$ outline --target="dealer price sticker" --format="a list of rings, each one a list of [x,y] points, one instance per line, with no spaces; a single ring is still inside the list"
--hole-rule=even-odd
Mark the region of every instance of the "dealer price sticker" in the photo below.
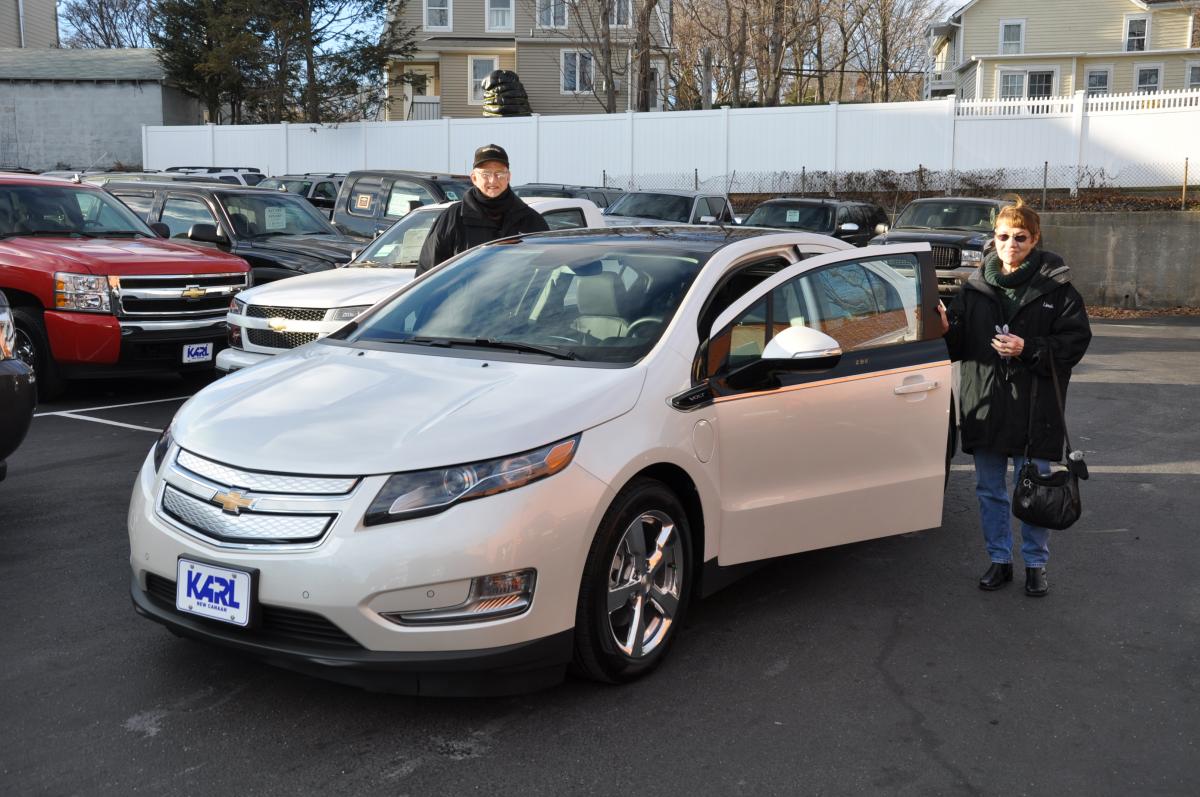
[[[187,363],[204,362],[211,361],[213,357],[213,342],[205,342],[207,343],[188,344],[183,347],[182,362]]]
[[[251,574],[243,571],[224,568],[180,558],[177,563],[176,608],[181,611],[242,626],[248,625],[250,614],[251,592]]]

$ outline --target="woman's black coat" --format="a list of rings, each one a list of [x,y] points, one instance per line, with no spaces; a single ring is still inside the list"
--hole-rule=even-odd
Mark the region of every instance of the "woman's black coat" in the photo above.
[[[961,361],[960,408],[961,449],[968,454],[980,447],[1009,455],[1024,455],[1029,429],[1030,396],[1035,379],[1038,385],[1033,414],[1031,456],[1055,461],[1062,457],[1064,425],[1057,405],[1049,365],[1052,359],[1056,365],[1060,385],[1065,395],[1072,368],[1083,358],[1092,336],[1082,297],[1069,281],[1069,269],[1058,255],[1037,249],[1033,256],[1041,258],[1041,266],[1028,284],[1019,308],[1008,322],[1010,333],[1025,339],[1022,354],[1005,362],[990,344],[998,327],[1006,323],[996,289],[984,281],[982,267],[972,274],[948,310],[951,327],[945,336],[952,360]]]

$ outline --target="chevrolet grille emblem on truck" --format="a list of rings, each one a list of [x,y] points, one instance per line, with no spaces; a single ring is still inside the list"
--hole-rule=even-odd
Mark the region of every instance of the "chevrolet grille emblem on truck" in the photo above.
[[[197,299],[204,298],[207,294],[207,290],[199,286],[192,285],[186,287],[181,293],[182,298],[189,299]]]
[[[235,490],[228,492],[218,492],[214,494],[211,500],[216,503],[220,504],[224,512],[235,515],[239,515],[241,510],[251,508],[256,500],[247,498],[242,492]]]
[[[267,322],[269,327],[276,332],[281,332],[285,330],[287,325],[286,323],[286,319],[281,317],[271,317]]]

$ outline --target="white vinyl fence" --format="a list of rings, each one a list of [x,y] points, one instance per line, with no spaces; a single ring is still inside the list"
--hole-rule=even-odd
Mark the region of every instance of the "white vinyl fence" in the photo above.
[[[143,166],[156,169],[182,165],[254,166],[272,174],[382,168],[461,173],[468,171],[475,147],[494,142],[508,149],[516,182],[544,181],[598,185],[626,175],[695,173],[697,181],[738,173],[908,171],[920,168],[949,172],[999,168],[1088,167],[1120,174],[1125,166],[1150,162],[1200,164],[1200,90],[1139,94],[987,101],[934,100],[925,102],[646,113],[348,123],[337,125],[290,124],[238,126],[143,126]],[[1174,177],[1136,168],[1138,186],[1170,185]]]

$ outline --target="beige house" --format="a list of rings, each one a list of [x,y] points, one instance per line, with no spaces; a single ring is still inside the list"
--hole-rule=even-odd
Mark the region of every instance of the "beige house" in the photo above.
[[[394,60],[389,69],[389,95],[385,119],[392,120],[481,117],[483,103],[482,79],[495,69],[516,70],[527,92],[533,113],[548,115],[604,112],[605,89],[599,57],[600,48],[595,5],[588,0],[409,0],[403,11],[403,23],[417,29],[418,53],[410,60]],[[616,76],[616,111],[631,109],[634,99],[629,87],[633,13],[633,0],[616,0],[610,18]],[[655,53],[666,53],[670,35],[670,2],[660,2],[652,24]],[[651,110],[662,109],[666,80],[666,55],[656,55],[652,60]],[[396,82],[405,73],[415,78],[408,82]]]
[[[0,48],[42,48],[59,47],[56,0],[0,0]]]
[[[956,96],[961,99],[999,99],[1069,95],[1081,90],[1093,95],[1190,89],[1200,89],[1200,49],[1197,45],[1196,15],[1200,0],[972,0],[930,29],[932,65],[926,81],[926,97]]]

